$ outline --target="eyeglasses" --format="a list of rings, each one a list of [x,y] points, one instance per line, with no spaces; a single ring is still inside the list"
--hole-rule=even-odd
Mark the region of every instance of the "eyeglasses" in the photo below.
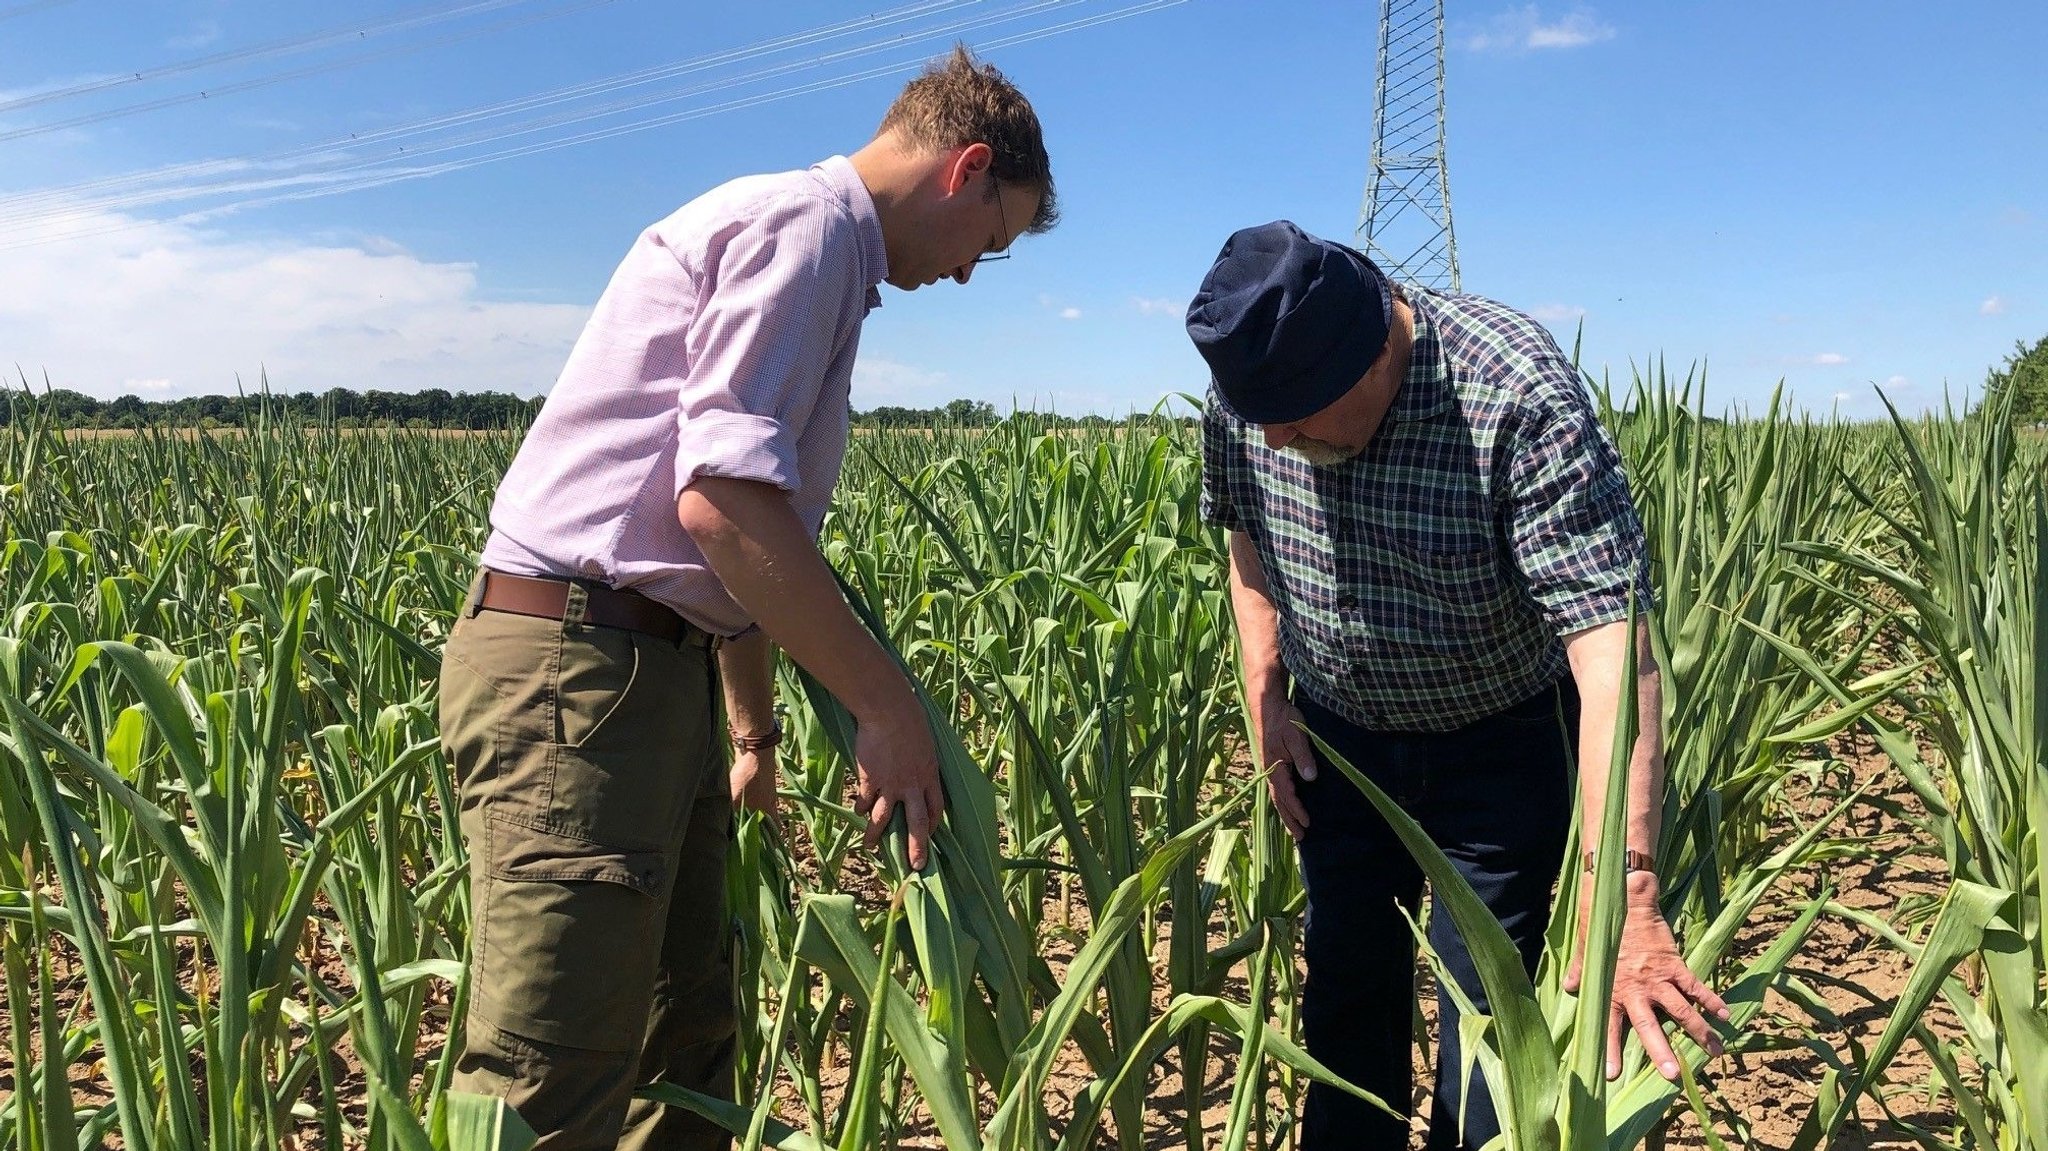
[[[1001,188],[991,170],[990,177],[990,185],[995,191],[995,199],[998,204],[1001,235],[1008,236],[1006,213],[1002,205]],[[1010,259],[1011,253],[1007,246],[1002,251],[980,255],[972,262],[976,265]]]

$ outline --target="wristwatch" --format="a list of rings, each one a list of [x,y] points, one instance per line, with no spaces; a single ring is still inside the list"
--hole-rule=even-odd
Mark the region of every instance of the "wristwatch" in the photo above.
[[[1650,854],[1630,848],[1624,850],[1624,872],[1642,871],[1655,873],[1654,860]],[[1584,854],[1584,871],[1588,874],[1594,873],[1596,856],[1594,850],[1587,850]]]

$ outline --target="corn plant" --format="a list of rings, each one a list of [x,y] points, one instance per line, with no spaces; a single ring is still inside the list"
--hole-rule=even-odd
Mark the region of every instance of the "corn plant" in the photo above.
[[[1798,1147],[1818,1147],[1834,1135],[1862,1095],[1877,1097],[1885,1068],[1910,1038],[1919,1041],[1956,1104],[1961,1127],[1975,1147],[2033,1151],[2048,1144],[2048,950],[2044,950],[2042,838],[2048,819],[2048,622],[2040,612],[2048,570],[2041,455],[2026,452],[2013,431],[2007,409],[1990,403],[1968,418],[1907,422],[1892,408],[1894,462],[1903,478],[1905,508],[1897,512],[1872,488],[1846,477],[1865,505],[1886,517],[1905,560],[1817,539],[1799,550],[1844,566],[1863,583],[1904,601],[1898,622],[1939,676],[1916,697],[1916,717],[1935,754],[1931,758],[1893,724],[1874,728],[1881,744],[1924,804],[1923,827],[1943,851],[1953,879],[1930,926],[1917,939],[1863,910],[1835,906],[1833,911],[1863,924],[1915,961],[1911,976],[1878,1039],[1851,1069],[1830,1069]],[[1920,1016],[1938,996],[1963,1026],[1960,1040],[1941,1040],[1924,1026]]]
[[[254,415],[243,428],[79,438],[17,394],[0,435],[0,1049],[14,1086],[0,1105],[0,1148],[427,1147],[522,1145],[516,1115],[447,1090],[465,993],[466,866],[432,714],[438,653],[486,534],[491,489],[519,443],[517,433],[448,437]],[[737,1102],[649,1091],[712,1116],[749,1146],[879,1148],[918,1133],[970,1148],[1279,1147],[1303,1084],[1329,1077],[1296,1043],[1298,881],[1291,845],[1257,792],[1246,748],[1220,534],[1198,522],[1193,428],[1157,414],[1086,430],[1022,412],[998,425],[859,435],[821,542],[855,605],[922,688],[954,805],[925,872],[857,851],[861,823],[843,801],[852,768],[850,719],[796,668],[782,667],[784,834],[743,818],[728,877],[745,947]],[[1858,723],[1893,742],[1965,879],[1941,940],[1893,935],[1921,956],[1933,994],[1978,1005],[1947,1080],[1958,1093],[1984,1071],[1984,1132],[2012,1131],[2029,1101],[2011,1035],[2019,999],[1990,1000],[1989,954],[2038,934],[2038,847],[2012,830],[2021,791],[1984,790],[2034,732],[2024,675],[1972,681],[1986,650],[2017,668],[2034,615],[2014,615],[2019,576],[1976,572],[1995,556],[2038,579],[2037,530],[2009,518],[1999,543],[1961,532],[1952,569],[1979,579],[1971,592],[1892,538],[1914,512],[1897,463],[1858,430],[1784,417],[1705,422],[1692,381],[1674,387],[1658,370],[1611,419],[1657,553],[1653,645],[1667,680],[1664,892],[1690,959],[1746,1011],[1785,976],[1828,890],[1801,893],[1794,928],[1740,968],[1730,958],[1736,929],[1792,868],[1854,855],[1827,819],[1795,821],[1790,789],[1831,775],[1819,742]],[[1676,1092],[1634,1056],[1615,1085],[1587,1081],[1574,1019],[1587,1005],[1558,991],[1568,924],[1557,922],[1538,978],[1513,985],[1470,1048],[1517,1102],[1517,1146],[1633,1145],[1671,1109]],[[2018,503],[1986,496],[1973,440],[1934,450],[1927,467],[1959,505]],[[1882,1049],[1852,1055],[1830,1087],[1844,1102],[1880,1083]],[[1887,634],[1985,628],[1883,666]],[[1916,579],[1943,615],[1880,587],[1879,565]],[[1943,763],[1920,762],[1911,725],[1924,725]],[[72,1096],[81,1075],[105,1087],[103,1104]],[[1184,1085],[1171,1102],[1155,1093],[1168,1064]],[[1835,814],[1864,800],[1845,787],[1827,796]],[[2040,476],[2019,468],[2000,481],[2018,493]],[[1987,911],[1979,887],[2015,895]],[[1944,775],[1975,754],[1979,775]],[[1954,937],[1971,958],[1944,965]]]

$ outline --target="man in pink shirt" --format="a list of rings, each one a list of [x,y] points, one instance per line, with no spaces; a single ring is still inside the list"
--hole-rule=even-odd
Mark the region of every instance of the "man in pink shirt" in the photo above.
[[[643,232],[614,275],[497,493],[481,569],[445,649],[440,693],[444,747],[455,768],[472,882],[471,996],[455,1086],[506,1098],[552,1149],[721,1147],[728,1137],[693,1115],[632,1099],[634,1087],[657,1079],[730,1098],[735,1020],[723,863],[733,802],[772,812],[775,802],[772,642],[831,689],[857,718],[858,799],[872,846],[899,810],[906,818],[912,864],[922,867],[945,802],[926,719],[910,685],[845,604],[815,541],[848,444],[848,391],[861,325],[884,282],[908,291],[944,278],[967,284],[977,264],[1057,221],[1049,161],[1032,107],[1008,80],[961,49],[907,85],[867,146],[801,171],[743,178],[712,190]],[[717,732],[720,684],[729,732]]]

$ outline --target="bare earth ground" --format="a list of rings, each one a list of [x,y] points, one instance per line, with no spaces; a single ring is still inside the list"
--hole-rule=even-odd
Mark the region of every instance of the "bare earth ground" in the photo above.
[[[1788,1146],[1810,1109],[1825,1063],[1809,1049],[1767,1050],[1774,1037],[1807,1035],[1813,1028],[1802,1011],[1773,993],[1741,1042],[1700,1077],[1713,1131],[1731,1147],[1776,1148]],[[1738,966],[1781,935],[1804,898],[1830,885],[1841,902],[1889,917],[1902,899],[1937,897],[1946,886],[1942,862],[1899,820],[1871,806],[1851,812],[1837,832],[1861,837],[1872,850],[1854,863],[1812,868],[1781,882],[1736,944]],[[1820,1030],[1827,1045],[1842,1059],[1846,1041],[1866,1049],[1878,1035],[1907,976],[1900,955],[1872,941],[1860,927],[1824,916],[1792,967],[1841,1020],[1844,1031]],[[1908,1043],[1887,1077],[1897,1087],[1887,1102],[1898,1119],[1941,1133],[1955,1122],[1946,1096],[1927,1097],[1930,1064],[1916,1043]],[[1170,1054],[1151,1078],[1144,1143],[1149,1148],[1183,1148],[1181,1077]],[[1227,1123],[1237,1041],[1226,1035],[1213,1038],[1204,1091],[1203,1129],[1210,1139],[1218,1137]],[[1831,748],[1857,783],[1881,774],[1878,794],[1913,809],[1917,802],[1867,740],[1844,735]],[[1829,1148],[1844,1151],[1918,1146],[1868,1099]],[[1697,1117],[1681,1098],[1649,1147],[1707,1150]],[[97,1050],[71,1068],[74,1102],[83,1109],[110,1099]],[[52,958],[62,1011],[70,1011],[83,993],[84,975],[69,947],[59,947]],[[423,1053],[437,1059],[449,1020],[445,988],[437,988],[428,1008]],[[1071,1049],[1053,1073],[1055,1091],[1066,1099],[1090,1078],[1085,1066]],[[344,1041],[334,1053],[346,1095],[360,1101],[364,1087],[359,1065]],[[900,1146],[936,1148],[940,1143],[913,1103]],[[0,1101],[16,1088],[5,1012],[0,1010]],[[1052,944],[1054,967],[1061,972],[1086,928],[1085,911],[1076,909],[1073,935]],[[1428,1072],[1418,1064],[1413,1147],[1420,1149],[1426,1122]],[[331,985],[347,987],[345,968],[331,946],[323,943],[317,965]],[[1926,1019],[1938,1034],[1955,1034],[1954,1018],[1938,1003]],[[1794,804],[1802,818],[1817,816],[1832,801],[1817,795]],[[799,1110],[785,1083],[778,1086],[786,1118],[798,1121]],[[1240,967],[1222,993],[1241,1000],[1247,994]],[[844,1081],[845,1068],[827,1069],[827,1096]],[[301,1128],[303,1146],[318,1146],[319,1130],[311,1125]],[[1063,1125],[1066,1107],[1051,1103],[1055,1125]],[[1433,994],[1424,994],[1425,1015],[1433,1015]],[[359,1101],[349,1117],[362,1118]],[[1166,1006],[1162,991],[1154,1010]]]

